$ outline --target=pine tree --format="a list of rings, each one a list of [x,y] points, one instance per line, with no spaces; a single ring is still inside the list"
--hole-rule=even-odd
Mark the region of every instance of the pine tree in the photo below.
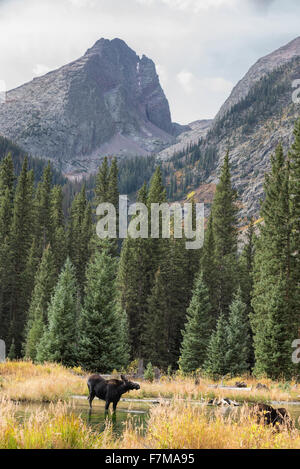
[[[86,198],[86,193],[84,185],[80,192],[75,197],[72,204],[68,235],[69,256],[75,268],[77,280],[81,297],[83,296],[84,287],[86,278],[85,275],[86,271],[86,267],[91,255],[92,222],[92,216],[91,207]]]
[[[99,170],[96,177],[96,183],[94,192],[95,194],[95,202],[96,206],[104,202],[107,202],[108,191],[109,185],[109,173],[108,160],[106,156],[103,160],[102,164],[99,168]]]
[[[120,369],[128,364],[128,347],[126,327],[126,319],[117,302],[116,279],[116,261],[104,250],[100,253],[96,251],[94,259],[89,264],[87,270],[87,282],[85,290],[85,294],[84,305],[81,311],[79,333],[79,347],[80,361],[83,367],[90,370],[106,372],[110,372],[115,368]]]
[[[254,284],[252,306],[254,311],[251,318],[251,322],[254,334],[254,343],[256,363],[254,372],[258,375],[263,374],[276,379],[280,377],[290,377],[292,372],[291,345],[298,333],[297,308],[295,301],[295,287],[291,273],[291,217],[289,199],[289,163],[285,158],[280,144],[271,160],[272,165],[270,174],[265,176],[265,200],[262,206],[261,214],[264,220],[256,250],[254,265]]]
[[[26,320],[26,313],[31,292],[23,288],[24,277],[34,233],[33,212],[33,175],[32,171],[28,171],[28,160],[25,158],[20,176],[19,176],[14,199],[13,215],[11,229],[10,241],[12,260],[12,270],[14,273],[10,290],[10,302],[9,306],[10,312],[10,344],[14,338],[16,357],[20,357],[23,339],[23,333]]]
[[[9,330],[10,312],[9,308],[10,300],[10,286],[14,275],[12,267],[11,238],[10,240],[13,209],[14,187],[15,178],[13,162],[11,153],[9,153],[3,160],[0,165],[0,337],[8,343],[9,337]]]
[[[253,309],[251,304],[253,291],[253,272],[254,260],[256,237],[255,232],[254,221],[255,220],[251,219],[246,233],[246,242],[240,257],[239,261],[240,283],[242,298],[243,301],[246,306],[246,314],[248,319],[249,327],[248,325],[250,341],[249,346],[249,355],[248,359],[249,367],[249,371],[253,370],[255,362],[254,348],[253,343],[253,334],[250,322],[250,318],[253,313]]]
[[[25,355],[28,358],[35,360],[39,343],[43,335],[45,325],[47,324],[47,311],[53,289],[55,285],[56,277],[56,271],[53,256],[49,245],[44,251],[40,265],[36,274],[34,288],[28,315],[28,319],[26,328]]]
[[[300,248],[299,250],[300,242],[300,119],[295,123],[294,140],[289,156],[290,160],[290,188],[291,210],[291,250],[292,254],[291,267],[291,273],[295,287],[295,301],[299,306],[300,302]],[[300,313],[298,313],[298,327],[300,331]]]
[[[185,325],[185,329],[182,332],[183,337],[179,365],[182,370],[187,373],[192,372],[202,367],[205,361],[207,354],[207,350],[210,338],[213,331],[214,321],[212,314],[212,309],[210,303],[208,290],[203,280],[203,276],[202,274],[197,277],[190,305],[187,311],[187,321]]]
[[[10,192],[9,188],[7,188],[0,198],[0,337],[7,342],[9,331],[9,312],[10,286],[13,278],[12,263],[12,256],[10,242],[10,234],[12,210],[12,206]]]
[[[226,360],[226,353],[228,349],[227,342],[227,322],[223,313],[221,313],[218,320],[216,329],[211,336],[208,347],[207,352],[207,358],[204,364],[204,368],[206,372],[215,377],[218,377],[226,375],[228,371],[228,366]]]
[[[214,293],[219,314],[222,311],[226,316],[229,310],[229,306],[232,300],[233,294],[236,290],[238,283],[237,248],[237,211],[236,202],[237,196],[231,185],[231,181],[229,161],[229,153],[227,152],[221,172],[220,180],[217,186],[213,202],[212,211],[213,216],[212,221],[213,229],[216,272],[215,281]]]
[[[218,306],[217,297],[215,293],[217,272],[217,268],[215,254],[215,248],[213,226],[213,215],[211,212],[208,222],[207,228],[205,234],[204,243],[202,251],[200,260],[201,270],[203,274],[203,280],[206,285],[208,289],[210,302],[212,309],[213,316],[215,325],[217,320],[219,311]]]
[[[151,294],[148,299],[148,309],[145,326],[144,335],[144,347],[143,356],[146,360],[146,362],[150,362],[154,365],[166,369],[170,363],[168,328],[169,324],[168,323],[170,308],[169,296],[167,291],[168,285],[167,279],[168,272],[163,269],[159,268],[155,276],[155,282]]]
[[[66,236],[64,224],[64,217],[63,210],[62,206],[63,200],[62,190],[60,186],[54,186],[51,192],[50,212],[51,232],[51,240],[50,242],[57,274],[61,271],[61,269],[65,262],[66,256]]]
[[[235,295],[231,304],[227,327],[227,351],[225,361],[228,367],[227,372],[234,376],[241,375],[249,370],[249,364],[248,360],[250,355],[249,319],[247,315],[247,308],[245,304],[242,300],[242,294],[240,288]]]
[[[11,203],[13,202],[14,194],[14,188],[15,178],[13,161],[11,152],[10,154],[9,152],[8,154],[3,160],[0,165],[0,197],[3,196],[7,188],[9,191],[9,199]]]
[[[144,335],[145,323],[148,309],[147,304],[147,299],[151,291],[152,279],[150,269],[151,264],[150,259],[150,247],[147,239],[140,238],[134,239],[127,237],[124,241],[122,247],[118,273],[118,283],[120,294],[120,300],[122,308],[127,313],[129,330],[129,340],[132,358],[143,358],[144,344]],[[138,194],[137,201],[143,203],[147,202],[147,187],[145,183]]]
[[[41,362],[45,361],[60,362],[67,366],[74,366],[78,361],[77,357],[78,353],[77,342],[78,344],[78,299],[75,270],[69,258],[68,257],[63,270],[59,277],[58,282],[54,289],[50,304],[47,311],[48,323],[44,329],[43,335],[37,349],[37,355],[36,359]]]
[[[119,234],[119,229],[118,231],[119,223],[119,201],[118,178],[118,171],[117,160],[118,159],[114,158],[110,167],[108,182],[107,195],[107,199],[106,201],[110,203],[115,207],[116,211],[116,225],[117,229],[116,232],[117,236],[116,239],[110,239],[109,241],[111,246],[110,251],[113,256],[118,256],[119,244],[118,240]]]
[[[52,176],[50,162],[48,164],[45,168],[43,175],[42,181],[38,185],[35,202],[37,215],[36,216],[36,221],[37,225],[36,230],[36,243],[38,247],[38,254],[41,258],[44,249],[48,245],[51,240],[51,227],[50,208],[51,194]]]

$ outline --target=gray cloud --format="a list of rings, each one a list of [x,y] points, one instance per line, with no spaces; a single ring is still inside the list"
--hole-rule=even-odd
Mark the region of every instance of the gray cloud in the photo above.
[[[259,10],[266,10],[270,8],[275,2],[275,0],[248,0],[251,5],[252,5]]]
[[[0,80],[5,80],[8,90],[30,80],[36,75],[58,67],[79,57],[100,37],[120,37],[140,55],[145,54],[155,61],[166,94],[169,100],[173,119],[182,123],[214,116],[234,85],[257,59],[277,48],[299,35],[299,21],[300,5],[297,0],[268,1],[260,0],[34,0],[0,0]]]

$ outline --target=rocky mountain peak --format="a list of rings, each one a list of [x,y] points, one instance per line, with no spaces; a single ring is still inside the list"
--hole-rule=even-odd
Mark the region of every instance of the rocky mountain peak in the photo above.
[[[300,37],[295,39],[271,53],[261,58],[252,66],[244,77],[238,83],[234,88],[230,96],[225,102],[216,116],[215,120],[222,118],[232,107],[248,95],[251,88],[257,81],[277,68],[289,62],[296,57],[300,56]]]
[[[112,40],[101,38],[79,59],[32,81],[8,93],[6,103],[0,107],[0,134],[11,139],[33,155],[49,158],[65,173],[79,172],[91,172],[99,163],[99,159],[105,155],[129,156],[134,155],[145,155],[158,152],[175,141],[175,135],[181,132],[181,127],[172,123],[168,101],[161,87],[154,62],[144,55],[140,58],[123,40],[116,38]]]

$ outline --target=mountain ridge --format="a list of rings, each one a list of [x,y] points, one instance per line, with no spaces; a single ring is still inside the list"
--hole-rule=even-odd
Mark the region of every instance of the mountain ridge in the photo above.
[[[188,128],[172,123],[169,104],[160,84],[154,62],[144,55],[140,58],[122,39],[109,40],[101,38],[82,57],[16,88],[8,92],[6,102],[0,106],[0,134],[14,141],[32,155],[51,159],[56,166],[65,173],[76,172],[81,173],[94,171],[104,155],[114,154],[118,156],[139,155],[144,156],[157,152],[175,142],[176,135]]]

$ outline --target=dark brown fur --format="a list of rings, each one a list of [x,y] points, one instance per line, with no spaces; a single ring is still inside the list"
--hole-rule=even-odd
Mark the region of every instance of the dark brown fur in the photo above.
[[[89,389],[89,398],[90,407],[92,410],[92,400],[96,397],[105,401],[105,410],[108,411],[110,403],[113,402],[113,409],[115,413],[115,411],[122,394],[134,389],[138,390],[140,388],[139,384],[127,380],[125,376],[121,375],[121,380],[116,379],[112,379],[106,380],[96,373],[88,378],[87,384]]]
[[[281,425],[286,425],[291,428],[292,421],[288,412],[285,408],[280,408],[276,409],[269,405],[262,403],[255,405],[254,411],[257,418],[257,422],[262,423],[268,425],[276,426]]]

